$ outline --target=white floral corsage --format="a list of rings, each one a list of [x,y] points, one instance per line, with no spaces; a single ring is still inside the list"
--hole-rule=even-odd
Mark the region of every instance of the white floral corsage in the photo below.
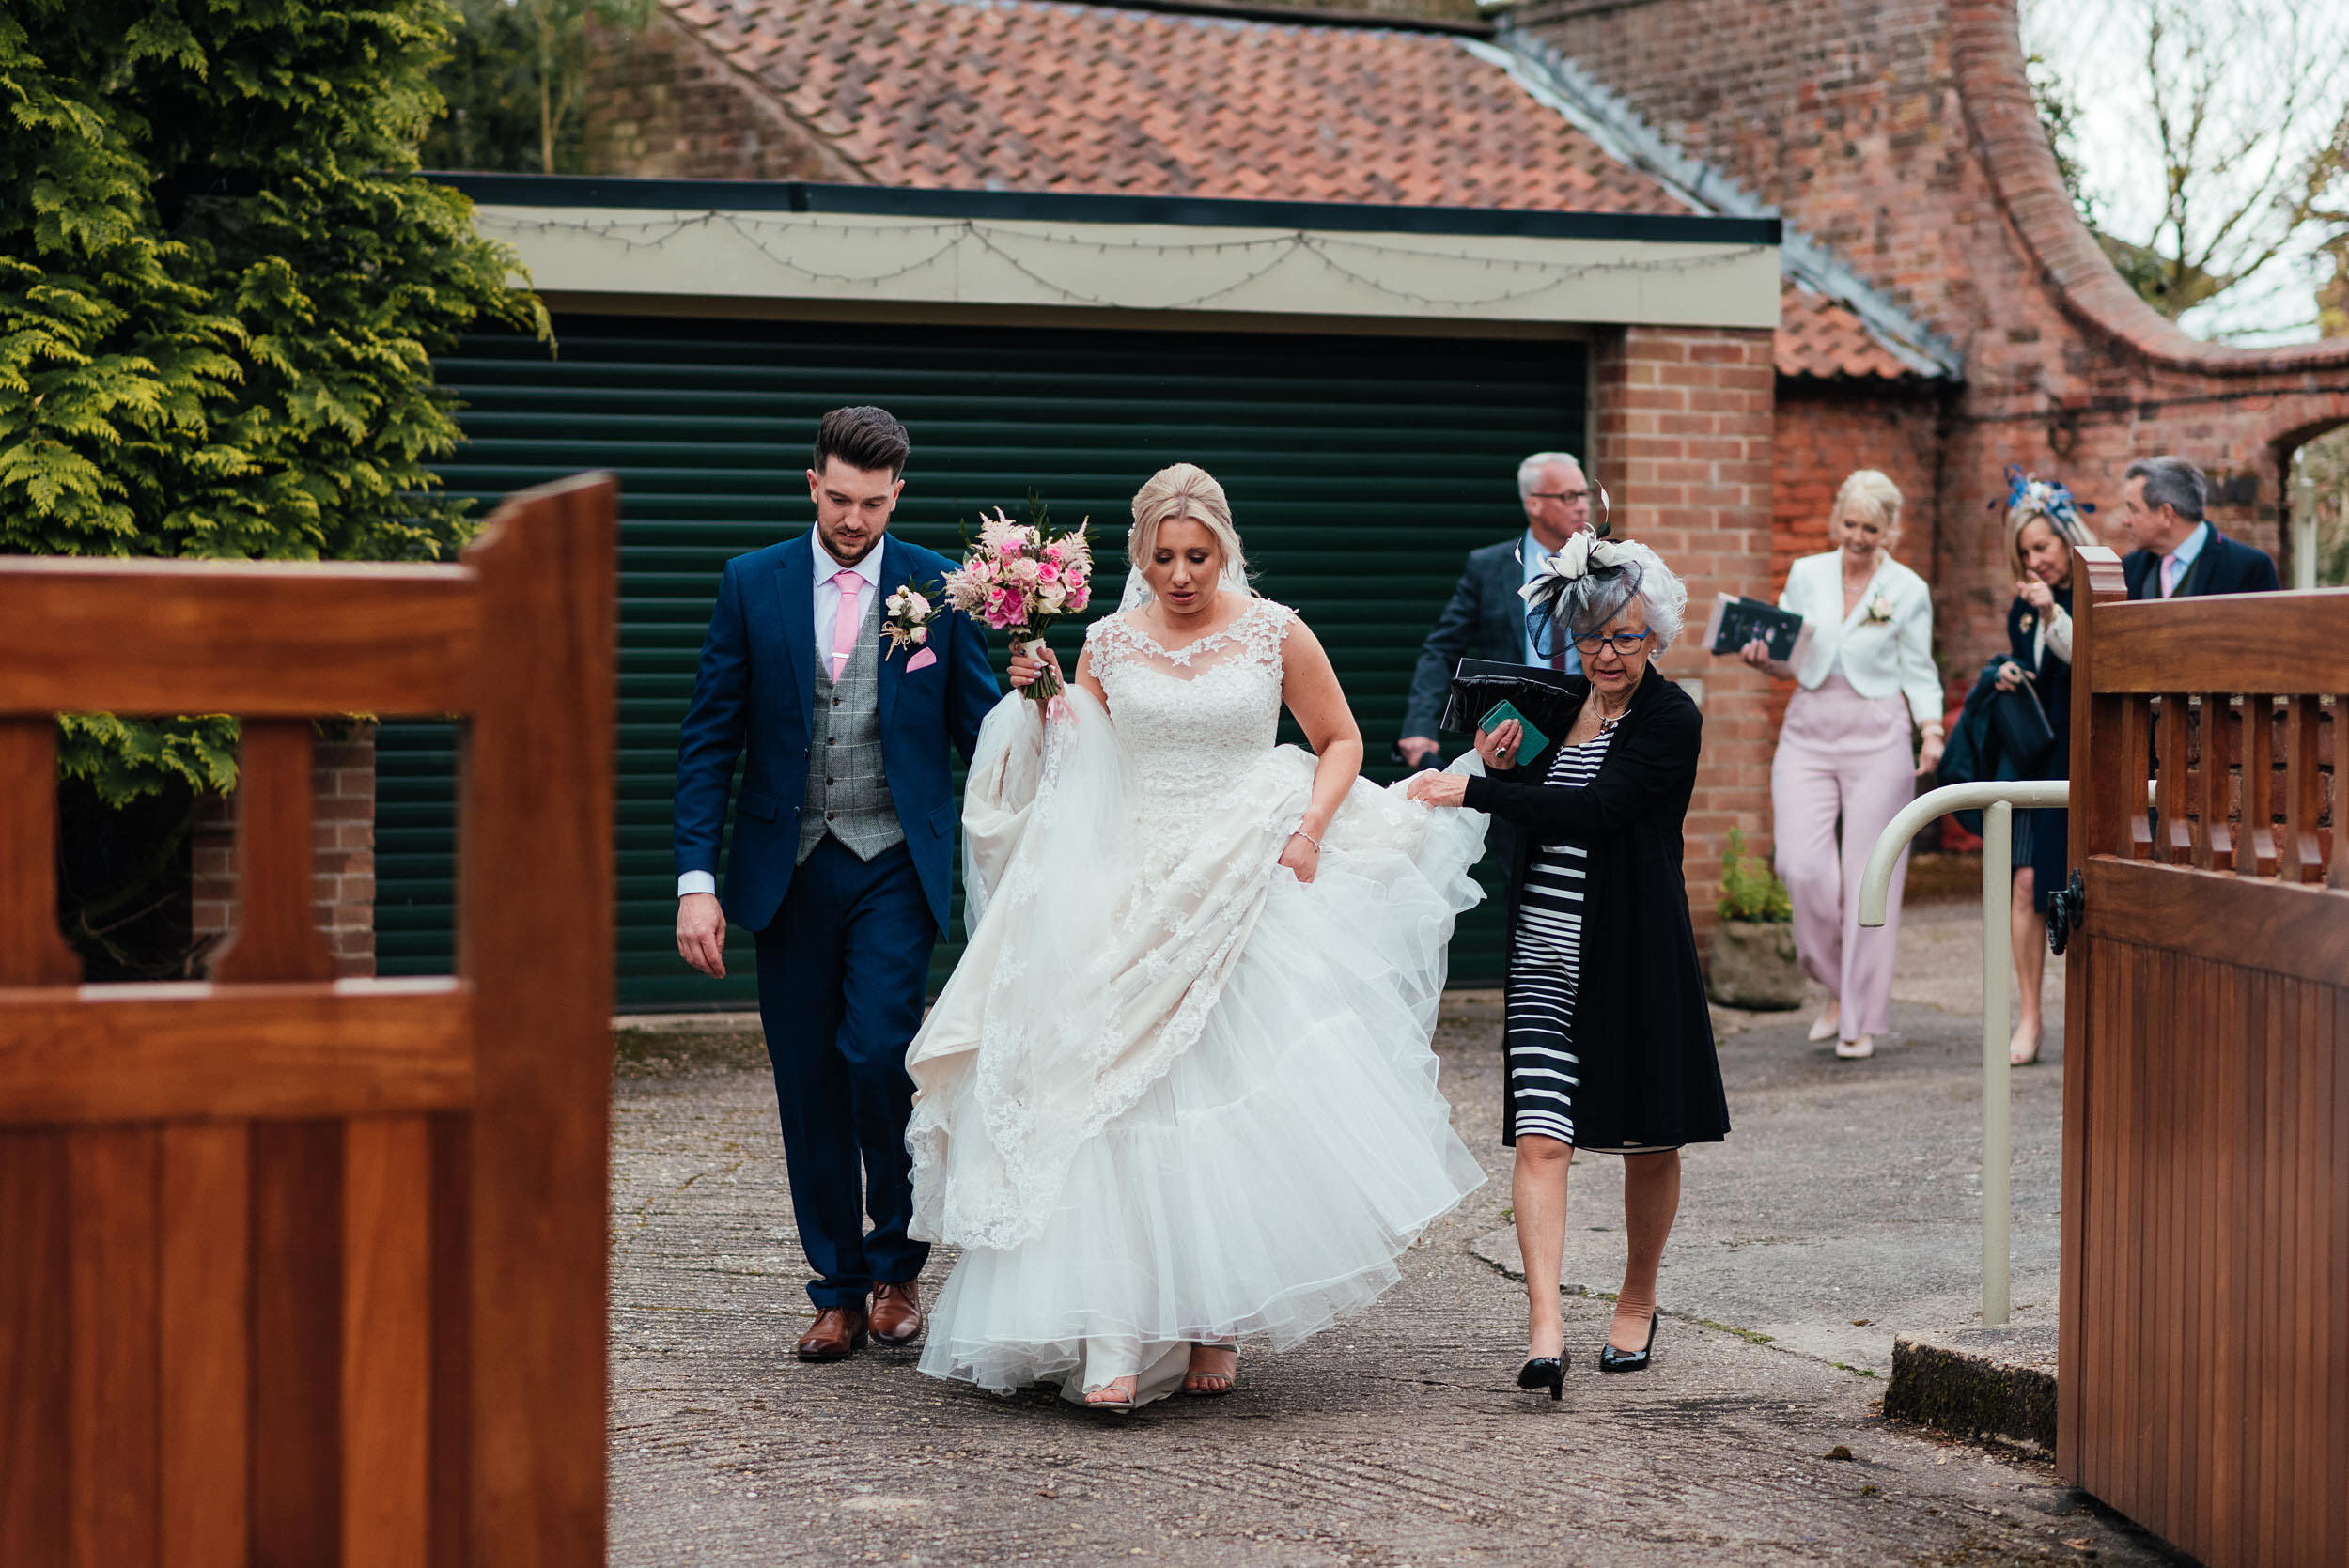
[[[1535,577],[1519,589],[1520,597],[1530,603],[1546,592],[1555,591],[1557,580],[1571,581],[1585,577],[1592,569],[1620,566],[1628,556],[1612,542],[1598,539],[1587,530],[1575,533],[1558,551],[1540,560]]]
[[[1894,618],[1895,610],[1888,596],[1880,592],[1871,598],[1866,607],[1866,618],[1869,622],[1878,624],[1888,623]]]
[[[892,644],[892,651],[918,648],[926,643],[930,625],[940,613],[930,598],[909,582],[892,594],[885,602],[886,615],[882,629]]]

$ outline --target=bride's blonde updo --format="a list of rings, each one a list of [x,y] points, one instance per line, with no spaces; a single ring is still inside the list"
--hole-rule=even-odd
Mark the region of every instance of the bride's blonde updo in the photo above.
[[[1246,566],[1241,542],[1233,522],[1228,500],[1221,484],[1198,465],[1184,462],[1159,470],[1135,494],[1132,505],[1133,522],[1128,538],[1129,560],[1134,568],[1142,571],[1154,556],[1159,530],[1166,522],[1188,518],[1206,527],[1223,551],[1225,575],[1231,580],[1246,582]]]

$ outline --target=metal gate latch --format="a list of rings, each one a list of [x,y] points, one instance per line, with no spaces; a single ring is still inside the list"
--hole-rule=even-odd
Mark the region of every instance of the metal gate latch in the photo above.
[[[2064,953],[2070,932],[2079,927],[2084,921],[2085,893],[2082,874],[2076,870],[2071,873],[2068,886],[2051,894],[2047,915],[2047,941],[2052,953],[2060,956]]]

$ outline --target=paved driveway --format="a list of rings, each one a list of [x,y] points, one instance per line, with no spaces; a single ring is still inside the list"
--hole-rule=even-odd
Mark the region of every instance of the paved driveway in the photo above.
[[[1451,1006],[1439,1042],[1458,1127],[1496,1178],[1408,1255],[1403,1282],[1373,1311],[1285,1356],[1245,1358],[1240,1391],[1221,1401],[1174,1399],[1128,1419],[1087,1414],[1040,1393],[1004,1402],[919,1376],[910,1352],[867,1352],[844,1366],[802,1366],[788,1352],[808,1318],[768,1079],[743,1036],[631,1035],[624,1048],[615,1131],[612,1560],[620,1564],[921,1563],[1971,1563],[2169,1560],[2157,1546],[2055,1482],[2043,1461],[1988,1452],[1883,1422],[1875,1346],[1903,1314],[1966,1313],[1974,1285],[1979,1022],[1917,1001],[1901,1005],[1896,1041],[1858,1072],[1800,1041],[1802,1018],[1767,1021],[1730,1037],[1722,1052],[1737,1129],[1729,1144],[1690,1155],[1684,1221],[1666,1265],[1657,1363],[1648,1374],[1602,1378],[1590,1371],[1610,1308],[1593,1296],[1566,1303],[1576,1370],[1561,1405],[1513,1389],[1523,1320],[1518,1286],[1484,1255],[1505,1251],[1506,1164],[1499,1142],[1497,1012],[1470,996]],[[2052,1314],[2053,1142],[2059,1066],[2017,1079],[2017,1301]],[[1610,1290],[1621,1255],[1618,1166],[1597,1157],[1577,1166],[1569,1281]],[[1917,936],[1915,951],[1966,950],[1963,933]]]

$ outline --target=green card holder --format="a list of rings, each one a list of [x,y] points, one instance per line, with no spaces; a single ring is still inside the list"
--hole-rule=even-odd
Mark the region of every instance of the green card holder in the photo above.
[[[1515,718],[1522,727],[1521,738],[1514,762],[1520,768],[1548,746],[1548,738],[1510,702],[1504,700],[1494,705],[1478,722],[1478,728],[1488,735],[1501,723]]]

